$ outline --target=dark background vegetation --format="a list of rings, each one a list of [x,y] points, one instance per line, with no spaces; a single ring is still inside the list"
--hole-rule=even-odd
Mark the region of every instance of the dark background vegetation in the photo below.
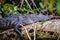
[[[39,14],[37,13],[41,12],[41,9],[43,14],[45,12],[46,15],[48,11],[50,13],[48,14],[53,14],[60,15],[60,0],[0,0],[0,15],[2,15],[4,17],[15,14],[19,14],[32,13]],[[46,11],[43,11],[44,10]]]

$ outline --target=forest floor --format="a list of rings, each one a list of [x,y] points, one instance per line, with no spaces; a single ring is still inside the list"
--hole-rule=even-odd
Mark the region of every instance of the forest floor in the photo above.
[[[28,38],[34,40],[34,39],[37,40],[55,40],[59,39],[59,36],[57,35],[60,35],[60,19],[55,19],[51,20],[42,22],[37,22],[29,25],[23,26],[23,24],[21,28],[20,28],[22,32],[22,33],[24,36],[24,40],[28,40]],[[15,34],[17,33],[13,30],[15,29],[10,29],[3,31],[1,36],[0,34],[0,40],[17,40],[15,39],[20,40],[18,34]]]

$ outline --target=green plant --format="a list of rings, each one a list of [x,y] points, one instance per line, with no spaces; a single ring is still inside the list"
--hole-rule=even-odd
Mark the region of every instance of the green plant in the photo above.
[[[56,9],[54,6],[55,0],[49,0],[49,11],[52,12],[54,12],[52,11]]]
[[[56,7],[57,15],[60,15],[60,0],[57,0],[57,6]]]

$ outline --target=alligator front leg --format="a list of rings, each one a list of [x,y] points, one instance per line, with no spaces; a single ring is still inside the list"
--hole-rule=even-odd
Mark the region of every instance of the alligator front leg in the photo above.
[[[23,36],[21,32],[20,30],[19,32],[19,25],[17,24],[14,28],[14,29],[18,34],[21,40],[23,40]]]

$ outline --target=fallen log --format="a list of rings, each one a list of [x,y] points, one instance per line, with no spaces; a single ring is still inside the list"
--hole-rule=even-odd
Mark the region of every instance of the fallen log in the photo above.
[[[39,31],[43,30],[41,31],[51,32],[58,33],[60,36],[60,19],[55,19],[51,20],[42,22],[38,22],[34,23],[36,26],[36,31],[41,30]],[[29,35],[31,36],[29,31],[32,29],[34,29],[34,25],[30,24],[28,25],[27,25],[23,27],[19,28],[20,29],[22,30],[22,34],[26,34],[24,27],[28,30]],[[14,31],[13,27],[12,29],[10,29],[0,32],[2,34],[8,33],[9,31],[9,33],[13,31]],[[37,31],[36,33],[38,33]],[[32,33],[33,33],[33,32],[32,31]],[[58,38],[59,40],[59,37]]]

